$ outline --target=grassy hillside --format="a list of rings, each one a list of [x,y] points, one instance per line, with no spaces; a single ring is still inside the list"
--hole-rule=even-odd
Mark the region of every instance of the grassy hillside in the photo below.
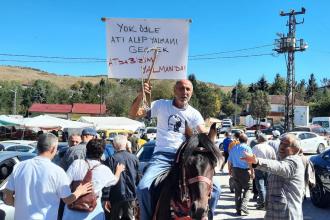
[[[99,82],[102,77],[101,76],[89,77],[84,77],[66,76],[58,75],[50,73],[45,72],[41,70],[30,68],[22,67],[4,66],[0,66],[0,81],[12,81],[10,80],[17,81],[23,85],[27,85],[32,84],[32,82],[38,79],[42,80],[46,80],[50,81],[54,83],[61,88],[68,88],[73,84],[78,81],[88,81],[94,84]]]
[[[79,76],[81,77],[57,75],[53,73],[49,73],[41,70],[26,67],[8,66],[0,66],[0,81],[17,81],[23,85],[30,85],[34,81],[38,79],[51,81],[61,88],[69,88],[73,84],[78,81],[83,81],[90,82],[94,84],[98,83],[103,78],[108,76],[91,76],[85,77]],[[212,83],[208,83],[209,86],[214,87],[218,87],[226,93],[234,88],[231,86],[220,86]]]

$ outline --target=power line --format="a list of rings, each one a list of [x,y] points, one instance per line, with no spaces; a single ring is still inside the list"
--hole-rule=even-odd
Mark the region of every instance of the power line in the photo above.
[[[222,51],[223,52],[208,53],[204,54],[194,55],[188,56],[191,57],[196,57],[205,56],[214,55],[228,53],[238,52],[243,51],[256,49],[272,46],[275,44],[266,44],[268,45],[263,45],[254,47],[246,48],[234,50]]]
[[[226,59],[243,58],[251,57],[268,56],[277,56],[273,53],[265,53],[261,54],[256,54],[244,55],[228,56],[212,57],[196,58],[188,59],[191,60],[207,60],[222,59]]]
[[[101,62],[101,61],[105,62],[107,60],[103,58],[87,57],[72,57],[54,56],[36,55],[22,54],[2,53],[0,53],[0,56],[15,57],[22,57],[33,58],[52,59],[72,60],[82,60],[97,61]],[[224,51],[217,52],[193,55],[187,56],[190,58],[201,57],[227,53],[231,53],[244,51],[262,48],[265,47],[273,46],[275,44],[267,44],[265,45],[257,46],[253,47],[240,49]],[[31,60],[33,61],[21,60],[23,61],[15,60],[0,60],[0,61],[4,61],[23,62],[52,62],[50,61],[37,61]],[[236,56],[232,56],[233,58]],[[228,58],[226,57],[225,57],[223,58]],[[194,59],[193,59],[191,60],[196,60]],[[60,62],[58,63],[63,63],[61,62]]]
[[[29,60],[9,59],[0,59],[0,62],[9,62],[28,63],[70,63],[74,64],[89,63],[103,63],[107,61],[105,60],[98,60],[82,61],[84,60],[78,61],[67,61],[47,60]],[[226,59],[245,58],[251,57],[270,56],[276,56],[276,54],[272,53],[264,53],[262,54],[256,54],[242,55],[228,56],[208,57],[193,58],[189,58],[189,60],[193,61],[204,60]]]
[[[38,58],[55,59],[73,60],[96,60],[103,61],[106,59],[99,58],[81,57],[69,57],[55,56],[51,56],[35,55],[17,54],[1,53],[0,56],[20,57]]]
[[[13,62],[30,63],[28,62],[35,63],[39,63],[37,62],[42,63],[104,63],[105,61],[106,60],[102,61],[96,61],[98,60],[93,61],[64,61],[48,60],[25,60],[9,59],[0,59],[0,62]]]

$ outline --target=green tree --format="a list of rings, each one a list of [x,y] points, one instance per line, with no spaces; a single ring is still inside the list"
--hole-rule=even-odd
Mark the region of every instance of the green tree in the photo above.
[[[318,89],[318,85],[317,84],[316,79],[313,73],[310,76],[310,77],[308,81],[306,92],[306,100],[308,101],[312,101],[313,99],[313,97],[316,93]]]
[[[302,79],[297,85],[295,89],[296,94],[295,95],[296,99],[303,100],[305,99],[306,93],[306,83],[304,79]]]
[[[248,88],[248,92],[251,93],[253,93],[257,91],[258,89],[258,87],[256,83],[251,83]]]
[[[269,89],[269,94],[272,95],[283,95],[285,94],[286,86],[286,82],[285,78],[281,77],[279,73],[277,73],[274,79],[274,81],[271,85]]]
[[[192,82],[193,88],[194,91],[192,96],[190,100],[190,106],[191,104],[194,108],[199,109],[200,106],[198,96],[197,94],[199,93],[198,83],[196,78],[194,74],[192,74],[188,76],[188,79]]]
[[[220,111],[221,104],[220,95],[213,89],[208,86],[204,83],[199,83],[197,87],[198,87],[198,94],[196,94],[197,98],[198,98],[199,108],[198,108],[200,112],[204,118],[212,117],[216,117]]]
[[[118,87],[109,94],[105,99],[105,101],[107,108],[112,116],[127,116],[129,110],[134,98],[136,97],[136,92],[131,90],[133,89],[127,89],[126,85],[121,87]]]
[[[257,90],[262,90],[260,91],[268,92],[269,85],[264,75],[262,75],[262,77],[258,80],[256,84],[257,88]]]
[[[268,94],[266,92],[259,90],[253,94],[252,95],[250,109],[251,116],[255,119],[257,119],[259,125],[260,119],[267,117],[268,114],[271,108],[270,106]]]
[[[231,94],[228,92],[227,94],[223,94],[222,99],[221,112],[225,114],[228,118],[229,117],[235,114],[236,110],[237,110],[234,103],[232,102],[231,98]]]
[[[236,90],[237,92],[237,105],[242,106],[244,106],[247,102],[249,100],[249,96],[248,89],[242,85],[241,79],[240,81],[239,79],[236,85],[232,91],[231,96],[232,102],[235,103],[236,103]]]
[[[330,116],[330,96],[329,92],[325,92],[325,94],[323,94],[322,98],[321,98],[316,102],[311,104],[310,108],[311,110],[311,115],[312,117],[323,116]]]
[[[173,90],[174,86],[173,82],[167,80],[163,80],[161,81],[155,82],[153,86],[152,87],[152,98],[153,100],[164,99],[172,99],[173,97]]]

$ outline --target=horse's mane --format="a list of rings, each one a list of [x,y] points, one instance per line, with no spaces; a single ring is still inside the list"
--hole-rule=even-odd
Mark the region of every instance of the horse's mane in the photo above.
[[[219,158],[221,154],[219,150],[209,138],[206,134],[202,133],[200,134],[194,135],[188,139],[183,143],[178,151],[180,153],[178,154],[183,153],[182,158],[184,164],[191,156],[197,153],[199,153],[205,155],[210,161],[213,167],[215,167]],[[180,149],[183,148],[185,149]]]

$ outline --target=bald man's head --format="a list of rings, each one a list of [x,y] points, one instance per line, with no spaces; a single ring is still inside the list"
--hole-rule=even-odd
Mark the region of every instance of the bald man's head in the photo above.
[[[192,82],[186,79],[184,79],[182,80],[177,81],[174,87],[174,92],[175,98],[174,103],[176,107],[181,108],[185,108],[188,104],[193,92],[193,87]]]
[[[297,138],[294,134],[287,134],[283,136],[280,139],[279,152],[278,150],[279,156],[282,159],[290,155],[294,155],[299,153],[301,149],[300,146],[300,144]]]

